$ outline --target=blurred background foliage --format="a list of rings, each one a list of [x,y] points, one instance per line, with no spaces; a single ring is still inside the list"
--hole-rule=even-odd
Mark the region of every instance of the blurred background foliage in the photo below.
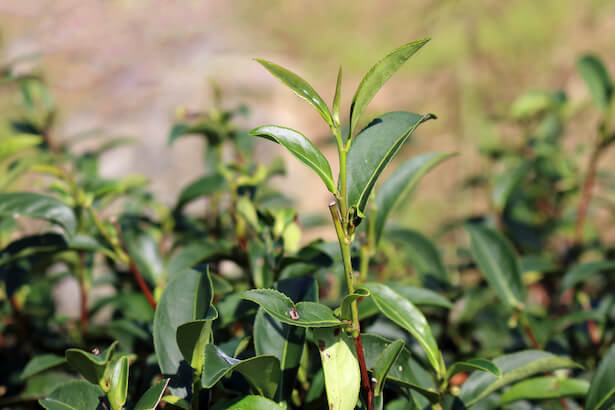
[[[113,136],[137,136],[138,142],[104,154],[100,172],[111,177],[139,173],[150,177],[152,190],[161,201],[171,202],[183,185],[202,174],[201,139],[195,138],[168,148],[166,142],[173,113],[187,107],[211,106],[210,79],[219,82],[227,105],[246,103],[252,114],[240,120],[246,128],[274,120],[300,130],[320,142],[327,156],[335,149],[327,143],[327,130],[303,102],[285,91],[251,57],[269,58],[297,71],[319,90],[331,90],[339,64],[345,68],[342,106],[348,106],[361,74],[380,56],[397,45],[416,38],[431,36],[434,40],[381,91],[369,108],[374,115],[396,107],[417,112],[436,112],[440,119],[416,136],[399,161],[424,150],[457,151],[461,154],[428,176],[423,185],[421,198],[399,213],[404,223],[428,232],[447,219],[483,212],[489,206],[487,198],[459,187],[475,176],[489,171],[488,163],[479,151],[503,143],[520,133],[516,124],[508,120],[512,103],[521,92],[533,89],[566,92],[572,106],[579,107],[564,129],[566,150],[584,151],[594,135],[598,118],[593,110],[582,110],[588,93],[573,65],[577,57],[589,51],[601,57],[612,73],[615,66],[614,1],[602,0],[427,1],[322,1],[300,2],[276,1],[190,1],[186,2],[114,1],[86,2],[58,0],[0,3],[1,61],[7,64],[21,58],[15,69],[44,76],[59,107],[53,133],[57,141],[87,130]],[[328,199],[309,172],[294,161],[288,161],[289,180],[302,180],[301,185],[278,182],[296,201],[301,212],[325,212]],[[282,149],[259,141],[257,153],[266,162],[280,153]],[[11,102],[2,97],[0,117],[12,117]],[[318,233],[333,238],[333,230]]]

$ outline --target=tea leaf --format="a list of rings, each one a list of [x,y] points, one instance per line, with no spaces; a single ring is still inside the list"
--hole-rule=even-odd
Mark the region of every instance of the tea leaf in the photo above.
[[[613,84],[608,72],[602,62],[598,57],[591,55],[587,55],[577,59],[577,69],[587,85],[590,95],[595,103],[600,109],[605,110],[610,106],[613,96]]]
[[[116,341],[110,345],[107,349],[99,354],[88,353],[80,349],[73,348],[66,350],[65,355],[69,366],[80,373],[83,377],[91,383],[98,385],[105,390],[107,389],[105,377],[112,354],[117,346],[118,342]]]
[[[615,271],[615,261],[603,260],[605,261],[588,262],[575,265],[565,273],[562,282],[562,288],[565,290],[573,287],[581,283],[594,275],[604,271]]]
[[[13,192],[11,193],[0,193],[0,215],[11,216],[16,217],[23,216],[40,219],[44,219],[61,226],[70,234],[74,233],[76,229],[77,223],[75,215],[72,209],[63,202],[56,198],[36,193],[28,192]]]
[[[84,381],[71,381],[55,389],[48,398],[39,400],[39,404],[47,410],[70,410],[93,409],[97,410],[102,408],[99,403],[99,397],[105,393],[97,386]]]
[[[110,371],[109,384],[110,387],[108,395],[107,395],[111,404],[113,409],[121,409],[125,403],[127,398],[129,367],[128,357],[122,356],[113,364]]]
[[[387,375],[393,364],[399,357],[405,345],[402,340],[397,340],[390,344],[383,350],[376,363],[373,373],[376,380],[376,384],[374,388],[374,393],[377,397],[381,395],[384,387],[384,382]]]
[[[33,357],[24,368],[20,376],[20,379],[23,380],[28,378],[43,371],[47,370],[60,365],[66,363],[66,359],[62,357],[52,354],[44,354]]]
[[[443,283],[448,283],[449,280],[446,268],[441,258],[439,251],[431,240],[418,231],[407,229],[396,229],[388,233],[387,237],[393,241],[402,244],[403,248],[413,267],[421,276],[423,281],[430,275],[436,278]],[[418,304],[412,298],[413,303]]]
[[[615,402],[615,344],[613,344],[601,360],[595,373],[592,379],[585,403],[585,409],[590,410],[605,410],[610,408]]]
[[[428,39],[423,39],[408,43],[400,47],[389,54],[372,67],[362,79],[356,91],[352,101],[350,113],[350,126],[349,135],[352,139],[353,132],[364,110],[377,92],[400,67],[423,46],[430,40]]]
[[[135,406],[133,410],[155,410],[161,400],[170,380],[168,378],[162,380],[153,386],[148,389],[139,400]]]
[[[562,378],[555,376],[546,376],[527,379],[512,386],[501,395],[500,400],[500,405],[520,400],[539,400],[554,399],[564,397],[585,397],[590,387],[590,383],[586,380],[566,378]]]
[[[302,134],[292,129],[273,125],[267,125],[251,130],[250,135],[266,138],[282,145],[292,154],[302,162],[314,170],[319,176],[329,191],[333,193],[337,191],[332,175],[329,163],[320,150]]]
[[[197,320],[181,324],[177,329],[176,338],[178,347],[186,361],[197,374],[200,374],[204,363],[204,353],[205,345],[213,342],[212,327],[212,320]]]
[[[497,377],[501,376],[501,371],[497,365],[493,362],[489,360],[480,358],[471,359],[454,363],[449,369],[447,373],[447,379],[449,379],[457,373],[467,371],[465,372],[480,371],[489,372]]]

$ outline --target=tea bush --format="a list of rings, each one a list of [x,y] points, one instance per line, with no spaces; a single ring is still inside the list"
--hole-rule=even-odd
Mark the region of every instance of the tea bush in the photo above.
[[[567,408],[607,409],[615,402],[615,360],[612,281],[614,247],[601,233],[613,215],[613,175],[598,166],[615,139],[612,117],[613,84],[603,64],[594,56],[582,56],[576,63],[600,118],[588,152],[568,150],[562,140],[567,121],[592,109],[570,103],[563,92],[535,91],[520,96],[503,122],[519,133],[515,138],[484,143],[480,148],[490,171],[471,177],[460,188],[489,198],[489,212],[443,223],[432,238],[419,231],[386,222],[416,188],[422,176],[455,153],[429,151],[402,162],[385,178],[380,177],[418,126],[425,127],[437,116],[396,110],[365,122],[363,115],[372,98],[395,72],[429,41],[420,39],[394,50],[366,72],[353,97],[347,124],[340,119],[341,68],[330,107],[302,77],[270,61],[255,60],[319,112],[330,129],[338,150],[339,176],[334,177],[328,158],[301,132],[278,125],[265,125],[248,132],[237,127],[235,117],[248,114],[247,107],[224,108],[220,90],[215,88],[215,106],[206,112],[181,110],[168,138],[171,145],[190,135],[204,137],[206,174],[184,188],[173,207],[164,206],[147,191],[147,180],[136,175],[113,180],[99,175],[100,155],[130,140],[101,140],[97,148],[77,155],[74,146],[99,134],[84,134],[56,141],[52,138],[57,110],[41,76],[4,71],[3,83],[20,96],[18,115],[3,125],[0,135],[0,187],[1,405],[10,408],[83,409],[276,409],[280,408],[379,409],[444,408]],[[338,242],[317,240],[301,245],[302,227],[324,222],[300,216],[289,199],[272,187],[270,180],[285,174],[282,160],[261,164],[251,152],[256,136],[279,144],[315,173],[333,197],[328,209]],[[78,319],[58,314],[51,290],[68,277],[79,283]],[[467,232],[453,255],[442,256],[441,247],[452,233]],[[204,213],[187,212],[190,203],[207,197]],[[594,211],[605,207],[606,217]]]

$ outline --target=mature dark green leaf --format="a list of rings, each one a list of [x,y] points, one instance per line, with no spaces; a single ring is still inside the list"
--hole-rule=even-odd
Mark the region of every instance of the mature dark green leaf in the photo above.
[[[193,270],[186,270],[176,276],[168,283],[161,296],[156,310],[153,325],[153,337],[157,361],[163,374],[172,377],[173,394],[185,396],[188,392],[187,388],[181,389],[177,386],[181,381],[189,383],[189,380],[184,380],[181,365],[184,358],[176,342],[176,335],[177,329],[181,324],[195,320],[204,319],[215,319],[217,315],[215,308],[211,305],[213,294],[212,286],[208,273],[203,273]]]
[[[19,378],[23,380],[41,372],[52,368],[60,365],[66,363],[66,359],[62,357],[52,354],[44,354],[33,357],[24,368]]]
[[[180,194],[175,208],[180,209],[194,200],[204,196],[208,196],[214,193],[222,191],[228,186],[223,175],[216,173],[211,175],[206,175],[191,183],[182,190]]]
[[[388,113],[376,118],[355,137],[348,152],[347,161],[347,169],[348,203],[350,207],[356,209],[359,217],[363,218],[367,202],[379,176],[414,130],[423,122],[434,117],[430,114],[424,116],[408,112],[399,111]]]
[[[396,229],[387,234],[387,237],[394,241],[401,243],[404,247],[404,252],[410,260],[415,270],[424,278],[430,275],[445,283],[448,282],[448,274],[439,252],[434,243],[428,238],[418,231],[407,229]]]
[[[0,215],[6,215],[16,217],[23,216],[40,219],[44,219],[61,226],[70,234],[74,233],[77,225],[76,218],[72,209],[63,202],[56,198],[45,195],[29,192],[13,192],[9,193],[0,193]]]
[[[148,389],[139,400],[135,406],[133,410],[155,410],[159,403],[167,387],[170,380],[168,378],[162,380],[153,386]]]
[[[259,127],[250,131],[250,135],[262,137],[280,144],[285,147],[288,151],[306,165],[316,172],[324,183],[329,191],[333,193],[337,192],[331,171],[330,164],[320,150],[309,140],[299,132],[289,128],[272,125],[268,125]]]
[[[47,399],[39,400],[39,404],[47,410],[71,410],[94,409],[98,410],[102,408],[98,398],[104,394],[100,387],[89,383],[85,381],[73,381],[58,387]]]
[[[243,292],[242,298],[246,299],[258,304],[270,315],[281,322],[295,326],[306,327],[332,327],[341,326],[342,322],[336,318],[330,308],[324,305],[312,302],[301,302],[294,304],[292,300],[280,292],[272,289],[256,289]]]
[[[325,121],[333,128],[333,120],[330,112],[326,104],[317,92],[312,87],[309,83],[296,74],[274,63],[260,59],[254,59],[258,62],[299,96],[309,102],[320,114]]]
[[[118,342],[114,342],[104,351],[99,354],[88,353],[80,349],[73,348],[66,350],[65,355],[69,366],[80,373],[85,379],[94,384],[106,390],[106,384],[105,377],[107,368],[111,357],[116,347]]]
[[[499,377],[487,372],[475,372],[470,377],[463,385],[459,396],[466,406],[471,406],[491,393],[505,386],[527,378],[536,374],[549,372],[563,368],[575,368],[581,366],[569,359],[557,356],[547,352],[532,350],[528,350],[502,356],[492,361],[501,369],[501,376]]]
[[[615,261],[603,260],[605,261],[588,262],[575,265],[565,273],[562,282],[563,289],[568,289],[573,287],[586,280],[592,276],[603,271],[615,271]]]
[[[404,347],[386,376],[386,380],[396,383],[416,391],[427,397],[431,401],[437,401],[439,397],[432,375],[428,372],[417,362],[412,357],[408,349]],[[393,342],[381,336],[372,334],[361,334],[365,357],[367,369],[374,369],[381,353]]]
[[[525,297],[525,289],[522,281],[519,263],[511,244],[499,232],[487,227],[471,224],[467,224],[465,229],[469,232],[471,239],[471,251],[476,263],[492,288],[496,291],[501,300],[507,304],[511,309],[523,309]]]
[[[222,240],[208,241],[199,241],[193,242],[173,254],[167,264],[167,270],[168,278],[172,279],[174,275],[194,266],[201,262],[216,261],[232,252],[233,244],[228,241]],[[212,281],[216,280],[212,276]]]
[[[387,220],[389,215],[408,195],[416,186],[422,177],[434,167],[438,164],[454,155],[450,153],[444,153],[432,152],[417,156],[406,161],[399,166],[382,184],[377,192],[375,203],[377,212],[374,224],[376,244],[380,240]]]
[[[158,242],[147,232],[143,231],[137,232],[131,231],[127,231],[125,235],[125,241],[126,247],[132,261],[136,266],[141,274],[152,284],[158,285],[164,280],[165,272],[163,259],[160,253]]]
[[[194,369],[197,374],[200,374],[204,363],[204,353],[205,345],[213,342],[212,325],[212,320],[197,320],[184,323],[177,327],[176,338],[178,347],[187,363]]]
[[[107,396],[113,408],[121,409],[126,402],[128,389],[129,365],[128,356],[122,356],[111,366],[109,378],[109,391]]]
[[[589,92],[596,105],[601,109],[606,110],[611,104],[613,96],[613,83],[604,65],[600,59],[593,55],[585,55],[577,60],[577,69],[587,85]]]
[[[230,372],[237,371],[242,374],[259,395],[263,395],[269,398],[273,398],[276,392],[280,375],[280,364],[278,360],[275,356],[264,355],[258,356],[243,360],[239,360],[228,356],[214,344],[207,344],[205,347],[205,357],[201,383],[203,388],[211,388],[223,377]]]
[[[428,39],[422,39],[403,45],[386,56],[371,68],[363,78],[357,89],[353,98],[350,113],[350,126],[349,135],[351,137],[363,112],[376,93],[393,74],[413,55],[424,45],[430,40]]]
[[[25,400],[36,400],[48,397],[51,393],[59,387],[76,379],[72,376],[66,373],[57,371],[47,371],[42,373],[39,373],[27,379],[26,386],[22,393],[18,396],[15,397],[15,402]],[[10,404],[10,398],[3,398],[0,402],[0,406],[6,406]]]
[[[370,291],[371,295],[370,297],[385,316],[398,325],[410,332],[423,348],[427,355],[429,361],[439,376],[443,376],[446,371],[442,357],[427,321],[421,312],[408,300],[384,284],[376,283],[368,283],[363,286]]]
[[[388,284],[395,287],[396,292],[417,306],[427,306],[438,307],[447,309],[451,309],[453,305],[449,300],[437,293],[426,288],[420,288],[398,284]],[[378,314],[379,310],[375,303],[369,298],[365,298],[359,304],[359,316],[361,320],[372,316]]]
[[[615,402],[615,344],[613,344],[602,358],[592,379],[585,403],[585,409],[590,410],[605,410],[610,408]]]
[[[497,377],[501,376],[501,371],[497,365],[493,362],[489,360],[480,358],[474,358],[468,360],[456,362],[450,367],[447,373],[447,379],[449,379],[457,373],[462,372],[470,372],[478,370],[478,371],[489,372]]]
[[[315,339],[319,349],[325,382],[325,388],[330,409],[350,410],[354,409],[358,399],[360,389],[361,375],[354,345],[351,338],[347,334],[336,329],[321,328],[312,330]]]
[[[565,397],[584,397],[588,392],[590,385],[588,381],[580,379],[562,378],[555,376],[543,376],[524,380],[512,386],[501,395],[500,400],[501,405],[520,400],[538,400],[553,399]]]
[[[399,357],[405,345],[402,340],[397,340],[386,347],[379,357],[374,367],[373,374],[376,380],[376,384],[374,388],[374,393],[377,397],[381,395],[384,387],[385,380],[393,364]]]

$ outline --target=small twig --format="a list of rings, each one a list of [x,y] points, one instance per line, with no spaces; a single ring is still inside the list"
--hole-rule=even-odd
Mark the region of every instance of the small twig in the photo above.
[[[373,401],[373,396],[371,384],[367,371],[366,363],[362,343],[361,335],[359,333],[358,336],[354,338],[355,348],[357,353],[357,357],[361,373],[361,378],[364,391],[366,398],[367,406],[368,410],[374,410]]]
[[[587,173],[583,182],[580,202],[577,209],[577,215],[575,226],[575,240],[577,244],[582,244],[583,240],[583,232],[586,219],[592,197],[596,177],[598,160],[602,151],[600,144],[596,144],[591,154],[588,165]]]
[[[88,291],[87,286],[85,282],[85,252],[81,250],[78,254],[79,258],[79,272],[80,270],[79,278],[80,300],[80,310],[81,308],[80,322],[81,332],[84,334],[87,328],[89,319],[88,316]]]

